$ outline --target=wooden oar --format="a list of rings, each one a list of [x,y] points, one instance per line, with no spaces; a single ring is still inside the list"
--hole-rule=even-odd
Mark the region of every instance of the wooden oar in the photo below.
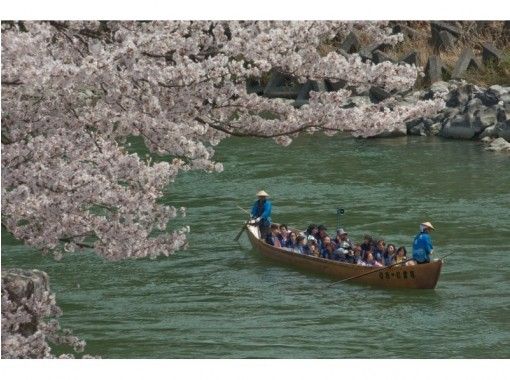
[[[248,221],[244,223],[241,229],[234,239],[234,241],[236,241],[237,242],[244,231],[247,227],[250,221]]]
[[[251,215],[251,213],[247,210],[237,205],[235,206],[237,207],[241,210],[249,215]]]
[[[248,221],[244,223],[241,229],[234,239],[234,241],[236,241],[237,242],[242,234],[246,228],[250,221],[249,219]],[[248,214],[251,215],[251,213],[247,210],[237,205],[235,206],[239,208],[239,209]]]

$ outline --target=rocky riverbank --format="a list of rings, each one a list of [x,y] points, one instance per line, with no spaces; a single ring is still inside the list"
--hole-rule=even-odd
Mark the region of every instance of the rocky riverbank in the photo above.
[[[438,95],[445,99],[446,107],[433,118],[420,118],[408,121],[405,125],[382,131],[373,137],[390,137],[410,135],[428,136],[433,135],[450,139],[481,140],[487,144],[487,149],[495,151],[510,151],[510,90],[508,68],[508,56],[510,36],[510,22],[484,22],[480,21],[450,22],[404,22],[392,21],[393,33],[402,33],[404,41],[400,49],[382,44],[363,45],[361,37],[352,31],[341,43],[330,47],[342,55],[358,54],[363,61],[403,63],[412,64],[423,68],[424,75],[418,79],[415,89],[404,94],[389,93],[379,87],[374,86],[360,94],[349,88],[355,94],[342,106],[349,107],[362,104],[381,103],[392,96],[399,103],[412,103],[419,100],[430,99]],[[291,99],[297,108],[308,103],[310,91],[336,91],[347,86],[344,82],[314,81],[300,84],[290,76],[273,71],[266,81],[248,83],[248,91],[264,96]],[[473,84],[472,78],[481,78],[489,72],[493,74],[493,83],[507,83],[484,86]]]
[[[426,136],[431,135],[454,139],[475,140],[479,139],[489,143],[499,138],[505,140],[510,147],[510,95],[510,87],[495,85],[485,88],[470,84],[464,81],[452,81],[448,82],[436,82],[428,89],[401,96],[401,101],[410,102],[420,99],[428,99],[439,93],[445,94],[446,108],[433,118],[420,118],[408,121],[406,125],[405,134]],[[507,150],[505,143],[492,146],[491,150]]]

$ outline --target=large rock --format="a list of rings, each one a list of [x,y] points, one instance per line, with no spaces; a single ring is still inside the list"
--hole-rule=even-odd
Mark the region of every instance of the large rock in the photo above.
[[[446,102],[446,106],[451,108],[464,106],[469,100],[469,96],[470,94],[466,87],[459,87],[454,89],[449,93],[448,98]]]
[[[496,125],[496,131],[499,138],[502,138],[508,141],[510,141],[510,120],[507,120],[503,122],[498,122]]]
[[[488,89],[487,91],[476,94],[475,96],[481,100],[483,104],[484,105],[488,107],[493,106],[499,103],[500,99],[497,93],[491,89]]]
[[[491,85],[489,89],[491,90],[500,97],[503,95],[510,93],[510,87],[503,86],[499,85]]]
[[[448,51],[454,50],[456,41],[455,37],[449,32],[444,30],[439,32],[438,37],[437,46],[441,49]]]
[[[318,92],[323,91],[327,91],[326,85],[325,85],[324,81],[316,82],[318,81],[309,80],[302,86],[299,92],[296,100],[294,104],[295,106],[299,107],[305,104],[307,104],[310,97],[309,93],[312,91]]]
[[[341,48],[342,49],[349,54],[355,53],[359,51],[361,47],[361,44],[359,38],[355,32],[350,32],[342,43]]]
[[[413,64],[418,67],[420,64],[420,55],[418,51],[412,51],[403,57],[400,61],[403,62],[413,65]]]
[[[428,83],[434,83],[442,80],[442,64],[440,58],[437,56],[433,55],[428,58],[427,64],[425,68],[425,78]]]
[[[372,53],[373,61],[378,64],[386,61],[393,62],[394,62],[393,59],[383,52],[377,49]]]
[[[264,92],[264,88],[261,84],[260,80],[251,78],[247,80],[246,84],[246,88],[248,93],[255,93],[258,95],[262,95]]]
[[[477,123],[484,129],[490,126],[495,124],[497,121],[497,113],[496,109],[487,107],[484,107],[477,115]]]
[[[340,80],[336,82],[332,82],[331,80],[327,79],[326,78],[325,83],[327,91],[337,91],[344,88],[347,82],[343,80]]]
[[[483,130],[479,137],[483,140],[483,139],[488,138],[493,139],[491,138],[496,138],[498,137],[498,133],[496,129],[496,125],[491,125]]]
[[[489,43],[486,43],[482,44],[483,49],[482,52],[482,57],[483,63],[488,64],[486,63],[493,62],[497,64],[501,61],[502,57],[502,53],[493,45]]]
[[[9,292],[9,298],[19,302],[23,298],[29,298],[33,295],[38,298],[41,298],[44,292],[49,291],[49,279],[47,273],[37,270],[26,270],[14,268],[12,269],[2,269],[1,273],[2,279],[2,286]]]
[[[390,97],[392,95],[391,94],[382,88],[377,86],[372,86],[369,91],[369,95],[372,102],[374,103],[378,103]]]
[[[473,126],[471,121],[468,115],[458,115],[447,121],[440,132],[441,137],[456,139],[472,139],[481,132],[481,128],[477,128]]]
[[[48,275],[44,272],[36,270],[10,269],[6,270],[2,269],[1,273],[2,289],[2,294],[7,293],[9,301],[17,305],[21,305],[32,297],[38,300],[43,299],[44,293],[49,291],[49,282]],[[39,316],[34,313],[32,320],[20,324],[17,332],[23,336],[27,337],[33,334],[37,331],[38,321]],[[2,330],[2,339],[6,339],[5,338]],[[2,349],[2,357],[3,355],[3,347]]]
[[[458,28],[448,23],[439,21],[433,21],[429,24],[431,25],[431,29],[433,33],[437,32],[438,33],[441,31],[446,31],[450,33],[454,36],[458,38],[461,34],[461,30]]]
[[[270,79],[266,86],[264,90],[264,96],[271,98],[282,98],[295,99],[298,95],[301,87],[298,82],[288,75],[284,75],[274,70],[271,74]]]
[[[460,79],[464,77],[465,73],[469,68],[478,69],[484,68],[483,67],[480,60],[476,59],[471,48],[465,48],[461,54],[458,60],[452,73],[452,79]]]
[[[492,141],[488,138],[483,142],[488,142],[488,147],[487,145],[486,150],[498,152],[510,152],[510,143],[506,141],[506,140],[502,138],[498,138]]]

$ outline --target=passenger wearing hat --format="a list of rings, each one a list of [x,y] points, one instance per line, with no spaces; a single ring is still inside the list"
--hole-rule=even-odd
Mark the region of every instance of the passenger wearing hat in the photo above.
[[[334,240],[337,246],[347,250],[351,250],[352,249],[354,245],[352,241],[348,238],[348,234],[343,228],[339,228],[336,232],[336,236]]]
[[[251,212],[251,218],[255,224],[259,226],[260,234],[261,239],[265,239],[269,233],[271,224],[271,213],[272,205],[270,201],[268,200],[269,194],[262,190],[255,195],[259,198],[254,202]]]
[[[430,262],[430,256],[433,251],[432,239],[431,241],[430,232],[435,229],[430,222],[425,222],[420,225],[420,232],[416,236],[413,243],[413,258],[418,264],[422,264]]]

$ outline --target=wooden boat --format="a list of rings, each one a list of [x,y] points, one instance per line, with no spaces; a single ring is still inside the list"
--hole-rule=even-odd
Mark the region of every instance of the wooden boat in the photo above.
[[[431,261],[430,263],[410,266],[395,265],[386,268],[382,267],[369,267],[329,260],[322,258],[305,255],[269,245],[264,241],[260,239],[258,227],[249,225],[246,229],[252,247],[265,257],[312,272],[326,275],[338,280],[341,280],[353,277],[360,276],[349,281],[373,286],[393,288],[433,289],[437,284],[442,266],[442,260]]]

